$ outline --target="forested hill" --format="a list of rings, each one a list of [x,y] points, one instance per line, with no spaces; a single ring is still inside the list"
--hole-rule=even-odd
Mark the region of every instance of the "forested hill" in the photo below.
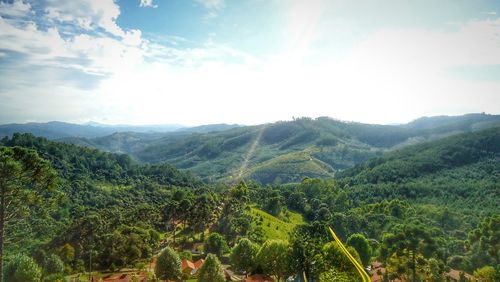
[[[168,164],[148,165],[140,165],[126,154],[117,154],[100,151],[96,149],[83,147],[74,145],[51,141],[40,137],[36,137],[31,134],[24,134],[16,133],[10,139],[6,137],[0,140],[0,146],[12,147],[16,146],[33,149],[42,157],[50,161],[53,168],[57,170],[59,175],[64,179],[71,180],[79,179],[90,180],[93,182],[103,182],[113,184],[129,184],[140,181],[152,181],[162,185],[171,185],[193,187],[199,186],[201,182],[189,172],[183,172]]]
[[[448,170],[459,169],[466,166],[478,165],[478,163],[486,164],[491,163],[488,171],[494,176],[498,177],[500,173],[500,127],[475,132],[462,134],[412,146],[386,153],[381,157],[370,160],[353,168],[341,172],[336,176],[348,179],[350,183],[357,184],[370,183],[374,184],[388,182],[403,182],[410,179],[421,177],[442,172]]]
[[[16,132],[30,132],[37,136],[45,136],[50,139],[115,153],[126,154],[136,161],[147,164],[169,163],[184,171],[188,170],[208,181],[234,182],[241,178],[255,180],[263,184],[298,182],[305,177],[329,178],[334,176],[336,172],[347,169],[392,150],[465,132],[473,132],[500,125],[500,115],[468,114],[461,116],[442,116],[421,118],[407,124],[397,125],[380,125],[341,121],[325,117],[315,119],[301,118],[290,121],[250,126],[219,124],[180,129],[169,132],[158,132],[169,129],[159,126],[146,126],[140,127],[126,126],[114,127],[94,124],[78,125],[56,122],[41,124],[33,123],[17,125],[0,125],[0,136],[5,135],[10,136]]]
[[[404,125],[375,125],[341,121],[325,117],[316,119],[302,118],[291,121],[253,126],[240,127],[218,132],[198,133],[169,134],[159,138],[149,135],[134,133],[117,133],[109,136],[92,139],[74,139],[65,141],[109,151],[126,153],[138,160],[146,163],[169,162],[182,169],[187,169],[207,180],[231,181],[240,177],[256,180],[262,184],[296,182],[300,181],[305,177],[316,177],[325,178],[332,177],[336,171],[352,167],[374,157],[381,156],[385,151],[464,132],[470,132],[500,125],[500,116],[481,114],[471,114],[462,116],[422,118]]]
[[[440,140],[407,147],[396,151],[390,152],[379,158],[374,159],[342,172],[337,175],[337,183],[348,191],[350,201],[357,206],[365,206],[391,200],[402,200],[416,205],[420,205],[430,208],[436,206],[454,211],[464,219],[461,224],[467,229],[475,228],[481,218],[498,215],[500,172],[500,127],[448,137]],[[456,236],[461,237],[457,231]]]

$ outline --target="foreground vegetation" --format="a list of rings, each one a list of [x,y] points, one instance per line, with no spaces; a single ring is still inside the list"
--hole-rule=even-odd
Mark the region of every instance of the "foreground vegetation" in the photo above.
[[[499,242],[500,216],[498,208],[500,175],[500,129],[496,128],[447,138],[398,150],[343,172],[335,180],[306,178],[297,183],[262,186],[257,182],[250,181],[233,184],[206,184],[189,173],[180,171],[168,164],[140,165],[126,156],[50,141],[27,134],[19,134],[1,140],[2,192],[6,186],[24,196],[11,203],[17,212],[5,220],[4,272],[6,281],[55,281],[68,275],[90,271],[113,272],[123,268],[149,270],[162,280],[165,273],[174,274],[173,279],[199,278],[203,281],[220,281],[223,265],[228,265],[238,274],[265,273],[279,280],[304,273],[312,281],[356,281],[356,270],[343,255],[328,233],[328,226],[332,227],[354,256],[365,266],[377,259],[386,266],[385,277],[419,281],[445,281],[444,273],[451,268],[470,273],[489,281],[498,281],[500,272]],[[204,269],[194,276],[187,276],[177,269],[182,258],[194,258],[205,257]],[[155,270],[149,269],[147,264],[158,255]],[[192,250],[202,242],[202,253]],[[36,173],[19,175],[28,170]]]

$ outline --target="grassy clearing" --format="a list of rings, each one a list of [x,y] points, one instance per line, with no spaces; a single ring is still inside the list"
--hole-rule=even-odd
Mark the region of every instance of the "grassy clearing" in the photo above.
[[[245,172],[245,178],[252,178],[262,183],[273,183],[279,178],[281,182],[300,182],[305,177],[316,177],[320,178],[331,177],[334,171],[332,167],[326,163],[312,156],[309,150],[304,151],[288,153],[262,162],[252,167]]]
[[[264,236],[268,239],[276,239],[287,240],[289,234],[293,229],[297,225],[302,224],[304,221],[301,215],[297,213],[288,211],[282,212],[279,218],[272,215],[255,207],[251,207],[251,215],[253,216],[252,227],[260,226],[263,230]]]

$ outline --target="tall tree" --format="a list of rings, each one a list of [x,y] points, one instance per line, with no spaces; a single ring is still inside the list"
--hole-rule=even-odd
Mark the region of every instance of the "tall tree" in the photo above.
[[[30,257],[23,255],[16,255],[6,266],[5,273],[6,277],[6,281],[13,282],[36,282],[40,281],[42,274],[42,270],[35,261],[35,260]]]
[[[47,161],[39,157],[35,151],[17,147],[10,148],[0,147],[0,282],[3,281],[3,255],[5,239],[5,228],[12,219],[20,220],[29,216],[31,208],[37,204],[45,196],[47,191],[55,187],[57,177]]]
[[[179,256],[172,248],[168,247],[163,250],[157,258],[157,262],[155,268],[155,273],[156,277],[162,280],[172,280],[176,281],[180,279],[182,274],[181,269],[181,261]]]
[[[266,274],[274,275],[277,279],[278,282],[282,280],[286,276],[288,269],[290,248],[288,243],[286,241],[278,240],[267,240],[262,246],[257,256],[257,260],[260,264]]]
[[[241,238],[238,243],[232,250],[230,258],[233,266],[235,270],[240,271],[244,271],[247,275],[255,266],[256,262],[256,258],[258,251],[258,245],[254,244],[250,240],[246,238]]]
[[[430,257],[436,250],[436,244],[429,232],[423,225],[409,224],[407,225],[397,226],[394,233],[389,233],[384,236],[383,241],[383,245],[381,253],[383,258],[388,258],[392,255],[395,254],[399,256],[406,256],[408,260],[407,266],[411,270],[412,276],[412,281],[417,281],[417,259],[420,253],[425,258]]]
[[[347,239],[346,243],[348,246],[352,246],[358,253],[364,266],[367,266],[371,257],[372,251],[372,249],[366,237],[361,234],[357,233],[358,234],[353,234]]]
[[[173,200],[167,202],[163,207],[163,211],[162,215],[164,221],[167,226],[172,225],[173,237],[173,243],[175,246],[176,240],[176,231],[177,221],[180,217],[180,213],[179,202],[174,199],[171,199]]]
[[[221,264],[217,257],[213,254],[208,254],[204,263],[199,272],[198,281],[201,282],[224,282],[225,280],[223,273]]]
[[[228,249],[228,247],[225,239],[221,234],[214,232],[209,235],[209,236],[206,241],[204,248],[207,253],[212,253],[216,255],[216,256],[220,258]]]

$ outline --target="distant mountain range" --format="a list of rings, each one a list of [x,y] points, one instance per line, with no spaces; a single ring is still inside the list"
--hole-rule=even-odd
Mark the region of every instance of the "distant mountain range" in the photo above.
[[[37,136],[44,137],[50,139],[56,139],[73,137],[90,138],[102,137],[116,133],[121,132],[148,133],[154,134],[177,131],[196,132],[206,132],[217,131],[237,127],[238,125],[219,124],[207,125],[192,127],[188,127],[176,124],[150,125],[110,125],[93,122],[89,122],[84,124],[77,124],[55,121],[44,123],[6,124],[0,125],[0,137],[10,136],[14,133],[31,133]]]
[[[20,132],[30,132],[36,135],[83,146],[92,147],[111,152],[124,153],[143,163],[153,163],[168,162],[182,169],[187,169],[210,181],[233,181],[243,178],[250,178],[262,183],[280,183],[300,181],[304,177],[331,177],[338,171],[345,170],[372,158],[379,157],[384,153],[410,145],[440,139],[447,136],[468,132],[474,132],[493,127],[500,127],[500,115],[476,114],[468,114],[460,116],[442,116],[421,118],[406,124],[394,125],[376,125],[341,121],[326,117],[314,119],[302,118],[289,121],[251,126],[244,126],[221,124],[187,128],[163,127],[163,131],[145,127],[136,128],[125,126],[76,125],[56,122],[41,124],[5,125],[0,126],[0,136]]]

